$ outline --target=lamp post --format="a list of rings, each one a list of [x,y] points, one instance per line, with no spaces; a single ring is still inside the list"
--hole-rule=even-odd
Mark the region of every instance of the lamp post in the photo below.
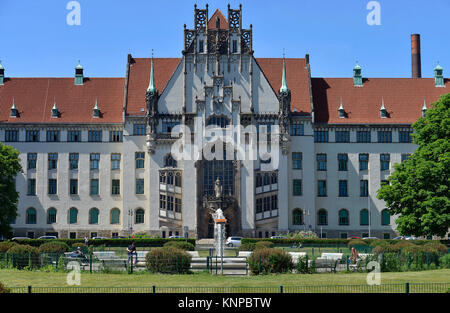
[[[133,229],[132,225],[132,221],[133,211],[134,210],[130,209],[128,211],[128,216],[129,216],[128,220],[129,232],[129,236],[131,236],[132,229]]]

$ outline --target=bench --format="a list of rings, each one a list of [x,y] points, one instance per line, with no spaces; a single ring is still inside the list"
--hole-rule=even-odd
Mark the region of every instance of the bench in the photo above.
[[[320,268],[329,269],[332,271],[330,272],[336,272],[336,268],[339,261],[338,259],[328,258],[317,258],[314,263],[316,269]]]
[[[296,264],[298,263],[298,259],[301,258],[306,257],[306,252],[289,252],[290,256],[291,255],[293,263]]]
[[[338,260],[342,260],[343,256],[343,253],[322,253],[320,259],[327,259]]]
[[[186,251],[187,253],[191,255],[191,257],[195,258],[193,257],[198,258],[199,256],[199,255],[198,251]]]
[[[114,251],[96,251],[94,252],[93,253],[94,257],[95,257],[99,260],[107,260],[116,259],[117,257]]]
[[[103,269],[116,269],[116,268],[120,269],[124,268],[123,269],[127,270],[127,266],[128,260],[126,259],[100,259]]]

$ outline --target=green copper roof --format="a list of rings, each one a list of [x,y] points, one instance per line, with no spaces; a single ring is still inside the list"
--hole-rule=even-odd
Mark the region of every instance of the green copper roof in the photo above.
[[[439,63],[438,63],[434,70],[443,70],[443,69],[440,65]]]
[[[355,66],[354,69],[361,69],[361,68],[358,63],[358,61],[357,61]]]
[[[79,59],[78,64],[75,69],[83,69],[82,64],[81,66],[80,61]]]
[[[4,66],[3,68],[2,63],[0,59],[0,69],[4,69]]]
[[[153,63],[153,59],[152,59],[150,75],[150,80],[149,85],[147,91],[153,93],[157,92],[156,91],[156,87],[154,81],[154,72]]]
[[[283,58],[283,65],[282,80],[282,84],[280,89],[280,93],[284,92],[288,92],[289,90],[289,89],[286,82],[286,72],[285,65],[285,61]]]

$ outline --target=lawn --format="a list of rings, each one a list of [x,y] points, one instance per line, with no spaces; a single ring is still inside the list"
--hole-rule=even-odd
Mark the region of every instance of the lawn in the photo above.
[[[251,276],[213,276],[207,273],[199,273],[187,275],[174,275],[143,273],[127,274],[81,273],[81,286],[86,287],[150,287],[154,285],[161,287],[245,287],[267,287],[314,285],[353,285],[358,284],[365,285],[367,273],[335,273],[313,274],[286,274]],[[68,273],[62,273],[1,269],[0,274],[0,281],[10,287],[34,286],[45,287],[62,287],[67,286],[66,279]],[[407,282],[414,283],[450,283],[450,269],[433,270],[416,272],[381,273],[381,284],[399,284]]]

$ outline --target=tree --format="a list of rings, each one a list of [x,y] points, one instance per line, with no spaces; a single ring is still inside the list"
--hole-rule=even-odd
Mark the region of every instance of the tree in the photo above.
[[[19,194],[16,190],[15,181],[15,176],[22,171],[22,168],[19,161],[19,152],[11,146],[4,145],[0,143],[0,235],[6,236],[10,236],[11,232],[10,222],[17,217],[17,207]]]
[[[426,116],[421,118],[411,126],[415,131],[413,135],[413,142],[418,145],[417,149],[406,161],[395,165],[393,174],[388,178],[389,184],[386,184],[379,189],[377,197],[385,201],[391,215],[398,214],[396,221],[399,232],[404,235],[427,236],[435,235],[444,237],[450,226],[450,202],[449,197],[450,175],[450,93],[443,96],[426,111]]]

